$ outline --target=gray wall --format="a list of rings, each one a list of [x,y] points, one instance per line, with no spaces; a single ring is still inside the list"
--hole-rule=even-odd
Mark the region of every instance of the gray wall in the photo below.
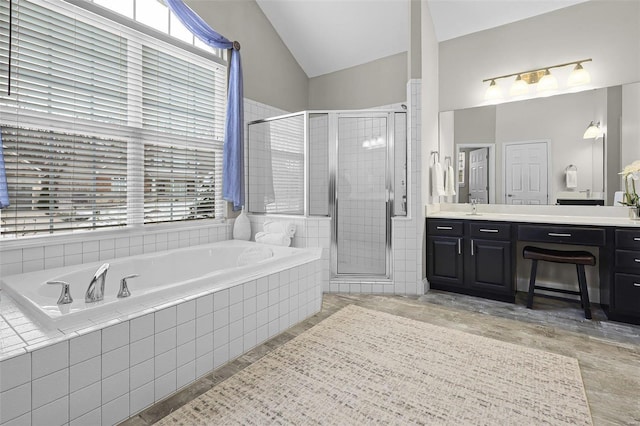
[[[309,82],[309,109],[358,109],[374,107],[401,102],[406,102],[407,64],[407,53],[404,52],[364,64],[327,74],[311,78]]]
[[[592,76],[592,87],[599,88],[640,81],[640,1],[611,1],[594,0],[521,21],[442,42],[439,47],[440,111],[471,107],[485,104],[484,98],[487,86],[482,80],[496,76],[587,58],[594,60],[583,65]],[[571,67],[553,70],[563,88]],[[508,89],[513,79],[498,80],[504,85],[503,91]]]
[[[187,4],[218,32],[231,40],[240,41],[243,66],[244,88],[244,97],[288,111],[300,111],[308,108],[308,97],[309,79],[254,0],[186,0]]]

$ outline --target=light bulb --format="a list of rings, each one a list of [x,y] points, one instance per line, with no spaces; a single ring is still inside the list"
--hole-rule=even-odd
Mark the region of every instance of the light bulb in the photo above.
[[[545,73],[538,83],[537,89],[538,93],[543,94],[549,94],[554,91],[558,88],[558,83],[556,78],[550,73],[548,69],[544,71]]]
[[[492,101],[493,100],[497,100],[501,98],[502,96],[502,91],[496,83],[495,80],[491,80],[490,86],[488,88],[485,95],[486,100]]]
[[[525,95],[528,93],[529,89],[528,85],[523,79],[522,81],[521,75],[518,75],[516,79],[512,85],[510,89],[510,95],[513,96],[520,96]]]
[[[572,87],[587,84],[591,81],[589,73],[584,69],[579,62],[569,76],[568,81],[568,85]]]
[[[583,136],[583,139],[593,139],[597,138],[601,136],[600,123],[595,124],[594,125],[593,120],[587,128]]]

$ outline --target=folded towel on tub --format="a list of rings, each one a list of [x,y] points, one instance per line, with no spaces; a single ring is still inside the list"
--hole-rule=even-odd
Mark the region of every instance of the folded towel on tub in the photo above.
[[[293,238],[295,234],[296,230],[296,224],[286,221],[276,221],[266,220],[263,226],[264,233],[282,233],[291,238]]]
[[[280,246],[284,246],[288,247],[291,243],[291,238],[286,235],[287,234],[281,233],[276,233],[258,232],[255,237],[255,241],[262,244],[268,244]]]

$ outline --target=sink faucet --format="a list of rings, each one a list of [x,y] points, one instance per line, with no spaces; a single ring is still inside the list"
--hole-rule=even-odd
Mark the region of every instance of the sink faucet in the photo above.
[[[587,189],[583,191],[578,191],[581,193],[586,193],[586,198],[590,198],[591,189]]]
[[[102,264],[95,273],[90,283],[85,295],[85,302],[89,303],[103,300],[104,296],[104,291],[106,276],[108,270],[110,266],[109,262]]]
[[[477,215],[477,199],[475,198],[471,198],[471,204],[472,210],[471,214],[473,215]]]

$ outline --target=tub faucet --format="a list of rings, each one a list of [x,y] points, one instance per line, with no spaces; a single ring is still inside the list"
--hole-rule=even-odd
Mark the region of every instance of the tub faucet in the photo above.
[[[110,266],[109,262],[102,264],[95,273],[90,283],[85,295],[85,302],[89,303],[103,300],[104,296],[104,291],[106,276],[108,270]]]

